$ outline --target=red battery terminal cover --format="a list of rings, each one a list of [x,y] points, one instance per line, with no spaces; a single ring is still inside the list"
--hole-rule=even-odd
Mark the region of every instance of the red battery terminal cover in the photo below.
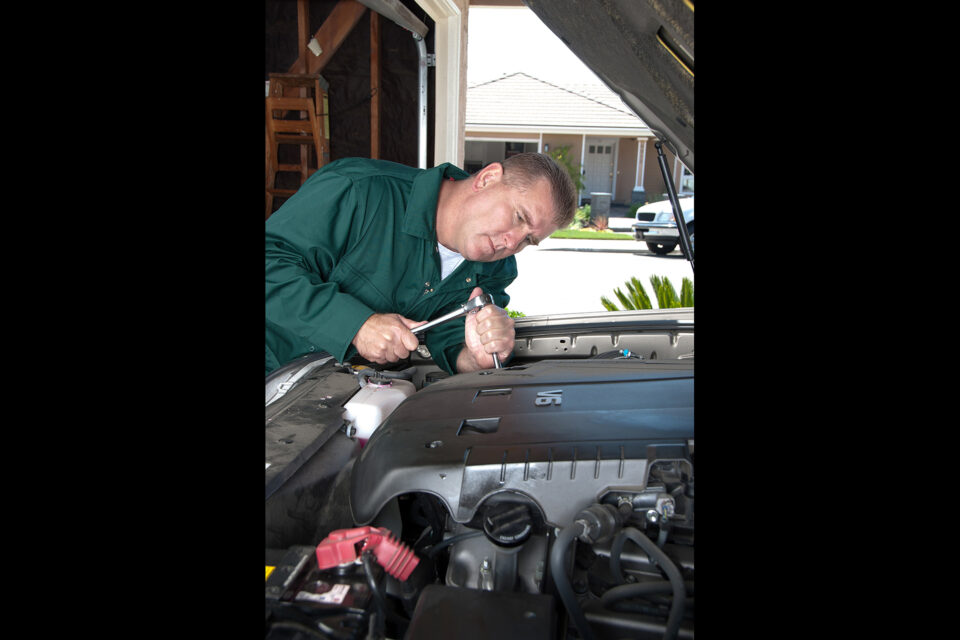
[[[408,546],[396,539],[388,529],[366,526],[352,529],[343,529],[332,531],[316,548],[318,568],[322,570],[353,562],[366,550],[372,551],[378,563],[392,576],[401,581],[405,581],[420,561]]]

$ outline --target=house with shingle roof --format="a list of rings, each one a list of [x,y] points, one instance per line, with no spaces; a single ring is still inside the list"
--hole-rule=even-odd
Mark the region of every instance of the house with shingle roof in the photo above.
[[[591,198],[591,193],[609,193],[613,203],[623,204],[660,198],[665,189],[654,146],[655,134],[605,85],[577,85],[563,86],[543,81],[521,72],[467,87],[464,168],[471,172],[516,153],[528,151],[546,152],[568,146],[567,156],[580,171],[584,187],[580,195],[582,202]],[[664,151],[677,192],[693,191],[693,177],[664,146]]]

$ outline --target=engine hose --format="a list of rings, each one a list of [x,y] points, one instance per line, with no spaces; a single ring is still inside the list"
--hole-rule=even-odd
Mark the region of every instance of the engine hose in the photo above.
[[[672,585],[667,581],[663,580],[624,584],[611,588],[604,592],[600,599],[600,604],[605,608],[621,600],[639,596],[656,595],[672,592]]]
[[[621,534],[616,537],[611,546],[609,562],[611,571],[619,584],[625,584],[625,578],[621,569],[620,558],[623,546],[628,538]],[[661,527],[656,544],[661,550],[667,539],[667,531],[666,527]]]
[[[366,579],[368,586],[372,593],[376,606],[376,611],[370,623],[370,631],[367,637],[380,638],[385,638],[385,623],[387,611],[387,606],[383,595],[380,591],[374,576],[372,552],[368,551],[364,551],[361,555],[361,559]]]
[[[667,594],[673,592],[673,585],[668,581],[650,581],[644,582],[625,584],[610,588],[600,597],[600,603],[602,607],[607,608],[616,603],[622,600],[653,595]],[[693,594],[693,581],[687,581],[684,585],[688,595]]]
[[[440,541],[426,551],[426,556],[429,558],[433,558],[444,548],[463,540],[483,535],[483,531],[475,530],[455,535]]]
[[[427,525],[423,530],[420,535],[411,547],[415,552],[419,553],[421,548],[419,546],[428,535],[432,534],[433,530],[433,526]]]
[[[564,560],[567,552],[573,542],[584,530],[584,526],[577,521],[571,526],[561,530],[550,552],[549,564],[552,577],[558,593],[564,606],[580,635],[585,640],[595,640],[595,637],[580,606],[566,573]]]
[[[413,376],[417,370],[416,366],[399,371],[378,370],[370,368],[362,369],[357,372],[358,383],[362,387],[366,386],[368,378],[375,375],[390,379],[399,379],[412,380]]]
[[[621,567],[620,558],[622,550],[627,538],[621,533],[616,536],[611,546],[609,561],[610,569],[616,581],[621,585],[626,583],[625,577]]]
[[[386,637],[385,625],[387,621],[404,629],[410,624],[409,620],[394,612],[389,605],[375,578],[375,557],[372,551],[366,550],[361,555],[361,560],[367,584],[373,595],[376,607],[376,611],[379,615],[372,624],[368,639],[376,637],[382,640]]]
[[[666,575],[672,588],[673,596],[664,635],[665,640],[672,640],[677,637],[679,627],[683,617],[686,599],[686,591],[683,579],[679,570],[670,558],[652,541],[644,534],[636,528],[629,527],[622,530],[615,539],[611,547],[611,567],[618,579],[623,580],[619,563],[619,556],[626,539],[630,539],[642,548],[650,558]]]

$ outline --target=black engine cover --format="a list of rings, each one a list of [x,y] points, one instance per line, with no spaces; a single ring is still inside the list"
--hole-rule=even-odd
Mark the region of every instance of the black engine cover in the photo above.
[[[655,460],[690,459],[694,429],[694,361],[582,360],[545,360],[531,365],[457,375],[433,384],[405,400],[374,433],[354,466],[351,482],[351,508],[357,524],[370,523],[388,500],[403,493],[426,492],[441,498],[456,522],[469,523],[479,506],[490,496],[510,492],[523,495],[539,507],[546,522],[552,526],[567,527],[576,513],[612,490],[643,491],[649,467]]]

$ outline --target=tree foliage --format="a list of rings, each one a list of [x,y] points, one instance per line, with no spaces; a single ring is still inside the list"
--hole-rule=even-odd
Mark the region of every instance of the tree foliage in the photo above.
[[[574,165],[569,145],[551,148],[547,153],[554,160],[567,171],[573,181],[575,188],[579,191],[583,190],[584,186],[580,172],[580,163]]]

